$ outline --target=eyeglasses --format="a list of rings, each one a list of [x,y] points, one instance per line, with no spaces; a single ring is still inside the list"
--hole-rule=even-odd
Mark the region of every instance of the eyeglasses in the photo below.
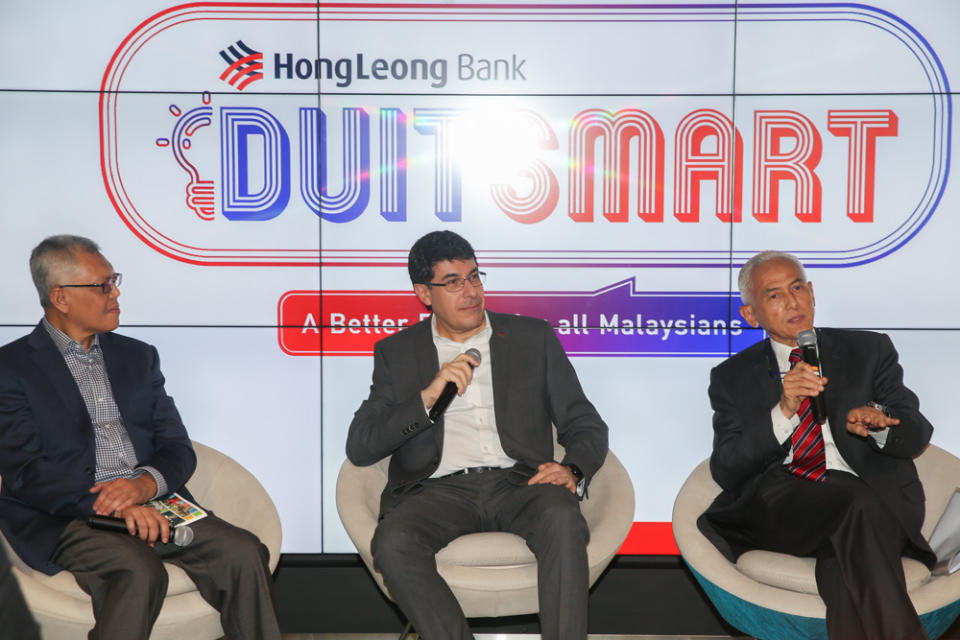
[[[444,287],[449,293],[456,293],[464,289],[465,283],[469,282],[474,288],[482,288],[486,273],[481,271],[475,271],[465,277],[454,278],[441,283],[435,283],[429,282],[425,284],[430,287]]]
[[[103,294],[109,294],[115,286],[119,287],[122,280],[122,273],[114,273],[112,276],[102,283],[90,284],[77,284],[57,285],[62,288],[99,288]]]

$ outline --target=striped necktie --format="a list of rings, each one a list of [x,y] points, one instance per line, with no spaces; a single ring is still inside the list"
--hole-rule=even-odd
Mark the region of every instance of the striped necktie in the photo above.
[[[788,467],[789,471],[800,478],[816,481],[825,481],[826,466],[824,444],[821,425],[814,421],[810,398],[804,398],[801,403],[798,412],[801,421],[792,434],[791,439],[793,458]],[[801,352],[798,347],[791,352],[790,356],[791,370],[801,359]]]

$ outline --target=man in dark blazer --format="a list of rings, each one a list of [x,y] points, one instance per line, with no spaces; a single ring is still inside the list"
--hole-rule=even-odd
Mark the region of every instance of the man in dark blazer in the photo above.
[[[224,628],[230,638],[280,638],[273,607],[267,550],[256,537],[211,515],[190,525],[195,539],[183,548],[173,543],[168,521],[146,502],[176,491],[192,500],[184,485],[195,469],[196,457],[172,398],[166,394],[155,347],[111,332],[119,325],[119,276],[91,240],[75,236],[54,236],[43,241],[31,253],[30,268],[45,314],[32,333],[0,349],[0,529],[18,555],[33,568],[51,575],[66,568],[92,599],[96,624],[88,637],[116,640],[148,637],[168,589],[164,560],[180,565],[195,582],[202,596],[220,612]],[[92,529],[86,519],[94,515],[121,517],[130,534]]]
[[[426,234],[411,248],[408,266],[415,293],[432,312],[432,317],[376,343],[372,389],[352,420],[345,450],[353,464],[370,465],[390,455],[389,478],[381,499],[381,518],[372,543],[374,562],[396,600],[422,638],[433,640],[472,638],[461,608],[437,571],[434,554],[459,535],[480,531],[510,531],[524,538],[538,560],[541,632],[545,639],[583,640],[586,636],[588,576],[586,549],[589,533],[576,500],[606,458],[608,429],[584,394],[574,370],[549,324],[537,319],[485,311],[482,277],[471,245],[453,232],[443,231]],[[444,414],[432,422],[428,413],[448,383],[455,384],[458,394]],[[566,453],[559,463],[553,459],[553,428]],[[482,355],[479,359],[464,352],[472,348]]]
[[[935,557],[920,532],[924,514],[924,495],[912,458],[924,451],[933,428],[919,410],[918,398],[904,384],[896,350],[887,336],[873,332],[817,329],[820,370],[802,361],[790,368],[799,332],[814,329],[814,290],[796,257],[778,252],[763,252],[746,263],[740,272],[741,314],[751,326],[765,329],[769,337],[725,361],[712,370],[709,393],[714,413],[714,445],[711,460],[712,475],[723,490],[699,521],[700,528],[732,562],[746,550],[757,548],[816,558],[817,587],[826,604],[828,634],[834,640],[927,638],[906,591],[901,556],[913,557],[932,567]],[[825,400],[826,422],[817,425],[808,400],[820,396]]]

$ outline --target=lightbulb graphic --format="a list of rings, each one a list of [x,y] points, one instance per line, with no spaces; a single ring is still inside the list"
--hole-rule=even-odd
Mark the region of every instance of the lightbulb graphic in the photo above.
[[[202,95],[202,101],[205,106],[197,107],[184,113],[177,105],[171,104],[168,109],[177,119],[170,139],[158,138],[155,145],[162,148],[171,147],[176,162],[189,175],[190,179],[186,187],[186,204],[200,219],[211,221],[215,215],[215,197],[213,180],[201,179],[197,168],[187,159],[186,152],[191,148],[193,135],[201,128],[212,124],[211,94],[205,91]]]

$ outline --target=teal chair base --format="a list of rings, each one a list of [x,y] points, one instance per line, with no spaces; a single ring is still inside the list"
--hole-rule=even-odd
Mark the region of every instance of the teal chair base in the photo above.
[[[725,621],[744,633],[765,640],[828,640],[825,618],[795,615],[763,607],[733,595],[707,580],[690,566],[691,571],[717,611]],[[920,615],[921,621],[930,638],[937,638],[943,634],[960,615],[960,600],[933,611]]]

